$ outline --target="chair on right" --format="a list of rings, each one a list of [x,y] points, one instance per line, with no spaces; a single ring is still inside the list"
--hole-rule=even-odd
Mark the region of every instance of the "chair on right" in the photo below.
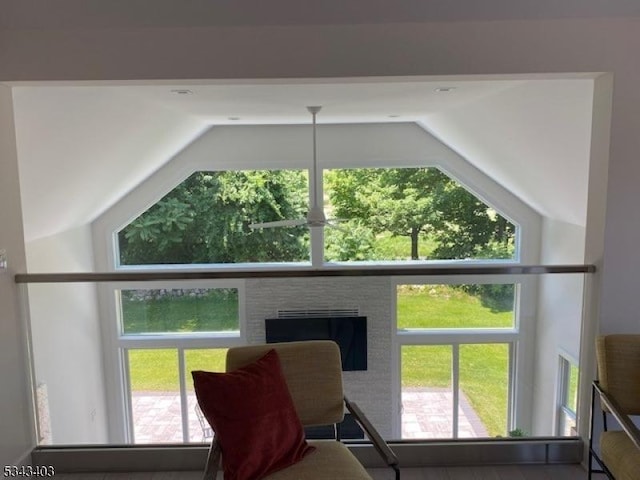
[[[632,416],[640,415],[640,334],[619,334],[598,337],[596,344],[598,380],[593,382],[592,391],[592,406],[590,436],[589,479],[593,473],[602,473],[615,480],[640,480],[640,431],[633,421]],[[594,445],[594,426],[595,408],[601,409],[603,430],[599,438],[599,454]],[[609,428],[612,420],[617,424],[614,430]],[[602,469],[594,469],[594,458]],[[600,400],[598,408],[596,405],[596,397]]]

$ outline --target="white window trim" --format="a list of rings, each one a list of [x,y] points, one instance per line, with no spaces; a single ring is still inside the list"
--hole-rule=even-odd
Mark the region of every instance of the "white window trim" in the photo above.
[[[145,334],[125,334],[120,331],[121,320],[120,313],[114,309],[117,320],[116,325],[118,329],[116,334],[120,342],[125,342],[137,340],[150,341],[156,341],[164,339],[179,342],[205,338],[213,340],[220,338],[245,338],[246,334],[245,307],[245,294],[244,281],[232,279],[228,280],[179,280],[144,282],[124,282],[116,284],[111,284],[111,289],[114,293],[119,290],[154,290],[163,289],[167,290],[178,289],[236,289],[238,293],[238,322],[239,330],[231,331],[198,332],[187,334],[176,332]]]
[[[450,264],[461,263],[467,265],[472,262],[478,264],[519,263],[521,258],[522,227],[518,221],[513,219],[483,197],[441,166],[394,167],[350,167],[354,168],[434,168],[439,170],[456,182],[471,194],[483,202],[486,206],[495,210],[501,216],[515,226],[514,254],[512,258],[500,259],[454,259],[400,260],[366,260],[344,261],[325,261],[325,253],[324,228],[309,228],[309,260],[276,262],[209,263],[189,264],[165,264],[121,265],[120,260],[120,248],[118,232],[128,224],[123,225],[111,233],[111,245],[113,268],[118,271],[139,271],[217,269],[226,269],[230,270],[243,269],[274,270],[280,268],[302,268],[311,267],[315,268],[349,266],[365,267],[370,266],[392,266]],[[322,200],[324,193],[324,172],[329,169],[321,169],[321,175],[316,180],[316,187],[318,194]],[[165,195],[171,191],[171,189],[158,198],[155,203],[146,207],[141,214],[160,200]],[[311,189],[309,195],[309,203],[313,202]],[[172,189],[181,183],[180,181]],[[128,222],[134,221],[135,217]]]
[[[390,124],[320,125],[319,132],[322,136],[319,163],[321,170],[339,168],[377,168],[436,167],[453,178],[473,194],[517,226],[516,257],[514,261],[529,264],[537,264],[540,241],[541,216],[518,198],[415,123],[394,123]],[[97,271],[111,271],[118,269],[117,232],[194,172],[202,170],[261,170],[267,165],[270,169],[300,169],[300,158],[306,158],[311,154],[308,139],[309,129],[307,125],[289,126],[237,126],[211,128],[92,223],[95,252],[107,252],[105,257],[97,256],[96,263]],[[321,268],[325,266],[322,256],[324,245],[312,235],[311,257],[314,268]],[[255,268],[261,264],[245,264]],[[320,238],[321,231],[314,236]]]

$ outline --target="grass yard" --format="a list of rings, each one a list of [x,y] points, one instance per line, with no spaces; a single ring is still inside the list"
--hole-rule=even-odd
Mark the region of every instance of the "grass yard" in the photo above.
[[[460,387],[485,426],[490,436],[507,435],[508,391],[508,376],[509,346],[505,344],[481,344],[477,345],[460,345]]]
[[[376,236],[373,247],[376,259],[389,260],[402,260],[411,258],[411,240],[409,236],[393,236],[386,232]],[[421,234],[418,244],[418,254],[421,259],[427,259],[437,244],[427,236]]]
[[[177,333],[223,331],[238,330],[238,289],[228,289],[155,290],[127,290],[122,293],[123,328],[125,334],[132,334],[168,332]]]
[[[508,328],[514,325],[514,311],[506,311],[496,312],[487,307],[483,306],[481,300],[476,296],[470,295],[464,291],[447,285],[403,285],[398,288],[398,329],[450,328]]]
[[[131,390],[141,392],[154,391],[179,392],[178,361],[178,349],[133,349],[128,352],[129,358]],[[185,368],[187,391],[193,391],[193,385],[190,372],[194,370],[202,370],[218,372],[224,372],[225,358],[227,349],[195,349],[185,350]]]

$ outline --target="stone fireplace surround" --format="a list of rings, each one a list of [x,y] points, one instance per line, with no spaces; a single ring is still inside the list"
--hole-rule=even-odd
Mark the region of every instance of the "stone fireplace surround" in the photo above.
[[[367,317],[367,333],[368,369],[364,371],[351,371],[343,372],[345,394],[360,406],[384,438],[392,438],[392,317],[393,293],[391,279],[387,277],[334,277],[330,278],[262,279],[246,279],[246,292],[247,342],[253,344],[265,342],[264,319],[276,317],[279,309],[358,309],[360,314]]]

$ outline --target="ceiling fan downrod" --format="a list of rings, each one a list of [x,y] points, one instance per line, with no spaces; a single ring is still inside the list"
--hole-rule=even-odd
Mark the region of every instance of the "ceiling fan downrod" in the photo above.
[[[307,110],[311,113],[312,117],[313,151],[313,162],[312,167],[309,173],[309,186],[311,194],[311,200],[306,218],[304,219],[279,220],[261,223],[253,223],[248,226],[253,229],[260,228],[305,226],[310,227],[321,227],[330,226],[336,229],[326,217],[320,201],[318,189],[318,183],[321,173],[318,168],[317,153],[316,128],[317,128],[316,117],[317,113],[321,110],[322,106],[307,106]]]
[[[307,110],[311,113],[312,117],[313,150],[313,159],[311,176],[312,204],[309,214],[317,216],[317,212],[319,205],[319,201],[317,187],[317,180],[319,177],[319,173],[317,163],[317,126],[316,119],[317,113],[321,110],[322,106],[308,106]],[[322,221],[324,221],[324,212],[322,212]]]

